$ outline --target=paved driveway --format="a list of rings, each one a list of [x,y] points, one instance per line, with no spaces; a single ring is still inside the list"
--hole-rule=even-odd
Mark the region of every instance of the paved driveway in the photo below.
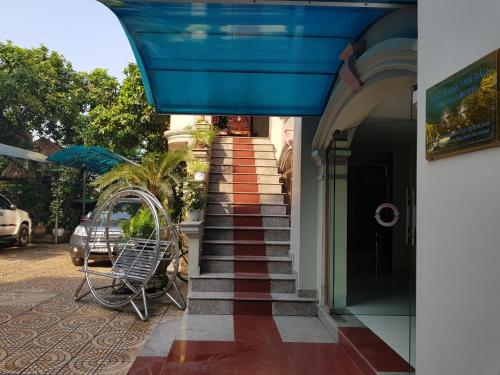
[[[119,311],[106,309],[96,304],[89,295],[77,303],[72,298],[75,289],[82,276],[77,267],[73,266],[66,251],[68,245],[31,245],[25,248],[0,248],[0,374],[126,374],[155,322],[166,315],[180,315],[184,313],[164,300],[150,305],[150,318],[148,322],[141,322],[131,310]]]

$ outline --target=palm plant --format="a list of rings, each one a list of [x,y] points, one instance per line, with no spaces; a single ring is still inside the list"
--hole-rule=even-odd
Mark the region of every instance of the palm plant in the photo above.
[[[163,153],[150,153],[142,157],[140,165],[128,164],[122,164],[97,178],[92,185],[102,192],[99,199],[99,205],[103,202],[115,191],[125,185],[130,185],[142,187],[148,190],[157,197],[160,202],[166,207],[173,207],[174,203],[172,198],[175,194],[175,186],[180,184],[185,174],[185,168],[180,164],[190,158],[188,149],[180,149]]]

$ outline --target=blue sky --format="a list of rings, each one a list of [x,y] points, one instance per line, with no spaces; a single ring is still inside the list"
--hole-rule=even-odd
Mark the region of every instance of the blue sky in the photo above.
[[[96,0],[0,0],[0,41],[9,40],[23,47],[33,47],[42,44],[63,54],[73,65],[76,70],[84,70],[89,71],[97,67],[107,68],[112,75],[121,78],[123,69],[129,61],[135,61],[126,37],[118,21],[112,12]]]

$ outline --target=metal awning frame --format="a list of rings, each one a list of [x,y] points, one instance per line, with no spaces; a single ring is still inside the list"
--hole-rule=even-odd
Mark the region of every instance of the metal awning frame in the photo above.
[[[355,7],[364,8],[378,8],[391,9],[414,8],[418,6],[412,3],[401,1],[403,2],[394,2],[390,3],[378,2],[364,2],[358,1],[354,2],[338,1],[317,1],[313,0],[309,1],[297,0],[296,1],[292,0],[199,0],[195,1],[191,0],[148,0],[149,3],[176,3],[219,4],[252,4],[273,5],[296,6],[311,6],[334,7],[342,7],[351,8]],[[108,0],[97,0],[105,4]]]

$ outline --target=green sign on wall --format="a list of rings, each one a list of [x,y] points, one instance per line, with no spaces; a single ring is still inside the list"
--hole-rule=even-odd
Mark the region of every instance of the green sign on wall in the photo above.
[[[427,90],[426,95],[426,158],[430,160],[499,145],[500,137],[498,115],[498,64],[499,54],[497,50],[465,68],[448,78]]]

